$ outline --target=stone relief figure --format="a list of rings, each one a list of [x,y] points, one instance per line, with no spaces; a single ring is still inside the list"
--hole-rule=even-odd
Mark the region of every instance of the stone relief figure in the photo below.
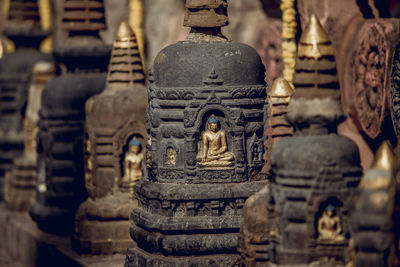
[[[167,152],[166,159],[166,165],[171,167],[176,165],[176,162],[177,154],[176,150],[170,147],[169,147],[166,152]]]
[[[207,129],[202,133],[201,137],[202,141],[201,145],[201,149],[197,157],[200,166],[209,167],[227,167],[233,165],[234,157],[233,153],[227,151],[226,133],[222,129],[221,131],[219,121],[213,114],[207,122]]]
[[[332,242],[339,242],[344,240],[343,236],[341,234],[342,229],[339,217],[337,216],[335,211],[335,207],[331,205],[328,205],[324,211],[318,222],[318,232],[319,236],[318,239],[319,241]]]
[[[141,165],[144,157],[140,140],[136,139],[132,139],[129,143],[129,148],[125,155],[124,162],[124,174],[122,182],[124,184],[129,184],[130,192],[130,196],[133,200],[133,187],[136,182],[141,179],[142,175]]]

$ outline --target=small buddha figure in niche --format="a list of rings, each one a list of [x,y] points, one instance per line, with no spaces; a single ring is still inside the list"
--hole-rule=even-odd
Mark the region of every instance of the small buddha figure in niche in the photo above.
[[[332,242],[339,242],[344,240],[343,236],[341,234],[342,229],[339,217],[337,216],[335,211],[335,207],[331,205],[328,205],[324,211],[318,222],[318,232],[319,236],[318,239],[319,241]]]
[[[201,149],[197,158],[200,166],[211,167],[227,167],[233,165],[234,156],[231,152],[227,151],[227,146],[226,135],[224,131],[220,129],[219,121],[213,114],[208,121],[207,126],[207,130],[203,132],[201,137],[202,141],[201,145]]]
[[[136,139],[132,139],[129,143],[129,148],[125,155],[124,162],[124,176],[122,182],[129,185],[130,191],[130,196],[132,200],[134,196],[133,186],[136,182],[142,178],[142,171],[141,167],[144,156],[142,150],[140,140]]]
[[[167,149],[167,154],[166,165],[169,166],[175,166],[176,164],[176,160],[177,154],[175,150],[176,149],[170,148]]]

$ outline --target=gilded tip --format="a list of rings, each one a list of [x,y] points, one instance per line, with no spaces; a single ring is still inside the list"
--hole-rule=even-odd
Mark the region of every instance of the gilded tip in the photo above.
[[[55,67],[54,63],[42,61],[40,61],[35,64],[32,71],[34,75],[37,74],[48,73],[52,73],[56,71],[56,67]]]
[[[275,80],[268,95],[270,96],[268,97],[275,97],[282,98],[291,97],[294,93],[295,92],[293,88],[286,79],[280,77],[280,78],[275,79]]]
[[[377,169],[381,170],[390,171],[394,169],[397,159],[395,155],[389,142],[390,141],[384,141],[381,145],[376,153],[374,163],[373,161],[372,167],[373,169]]]
[[[120,25],[117,34],[117,39],[122,40],[129,38],[135,37],[135,35],[132,29],[128,23],[129,22],[123,21]]]
[[[312,44],[314,45],[318,44],[331,42],[331,41],[327,33],[321,24],[319,20],[315,14],[311,14],[309,21],[309,22],[301,36],[300,41],[300,43],[308,44]]]

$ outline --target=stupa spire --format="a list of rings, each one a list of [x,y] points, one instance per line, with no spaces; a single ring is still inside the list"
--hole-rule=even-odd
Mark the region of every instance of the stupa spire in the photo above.
[[[393,151],[389,142],[388,141],[384,141],[379,148],[376,153],[375,159],[372,165],[372,168],[381,170],[390,171],[395,167],[396,161],[396,157]]]
[[[126,88],[132,88],[136,84],[145,84],[145,76],[136,37],[134,32],[127,22],[123,21],[120,25],[113,48],[110,61],[107,82],[107,88],[111,89]]]
[[[297,60],[296,61],[294,83],[296,90],[294,98],[304,97],[307,98],[315,98],[313,97],[323,98],[328,97],[338,99],[340,98],[340,94],[335,60],[333,46],[327,33],[321,25],[317,17],[313,13],[310,17],[309,23],[301,36],[298,48]]]
[[[106,22],[105,17],[103,0],[65,0],[64,7],[64,12],[62,20],[64,29],[66,29],[70,34],[79,33],[97,32],[106,29]]]

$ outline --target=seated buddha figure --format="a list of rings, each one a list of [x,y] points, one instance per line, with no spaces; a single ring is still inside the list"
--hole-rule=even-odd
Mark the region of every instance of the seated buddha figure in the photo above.
[[[133,187],[136,182],[142,178],[142,171],[141,167],[144,156],[142,152],[140,140],[136,139],[132,139],[128,145],[128,150],[125,155],[124,162],[124,176],[122,180],[123,185],[130,188],[131,198],[133,198]]]
[[[330,205],[328,206],[327,206],[318,222],[318,233],[319,235],[318,240],[328,242],[338,242],[343,241],[344,237],[340,234],[342,230],[340,220],[338,216],[334,214],[335,209],[334,206]]]
[[[202,141],[201,145],[201,149],[197,157],[200,166],[209,167],[224,167],[233,166],[234,156],[231,152],[227,151],[227,146],[226,135],[224,131],[220,129],[219,125],[219,121],[216,117],[212,115],[207,123],[207,129],[203,132],[201,137]]]

